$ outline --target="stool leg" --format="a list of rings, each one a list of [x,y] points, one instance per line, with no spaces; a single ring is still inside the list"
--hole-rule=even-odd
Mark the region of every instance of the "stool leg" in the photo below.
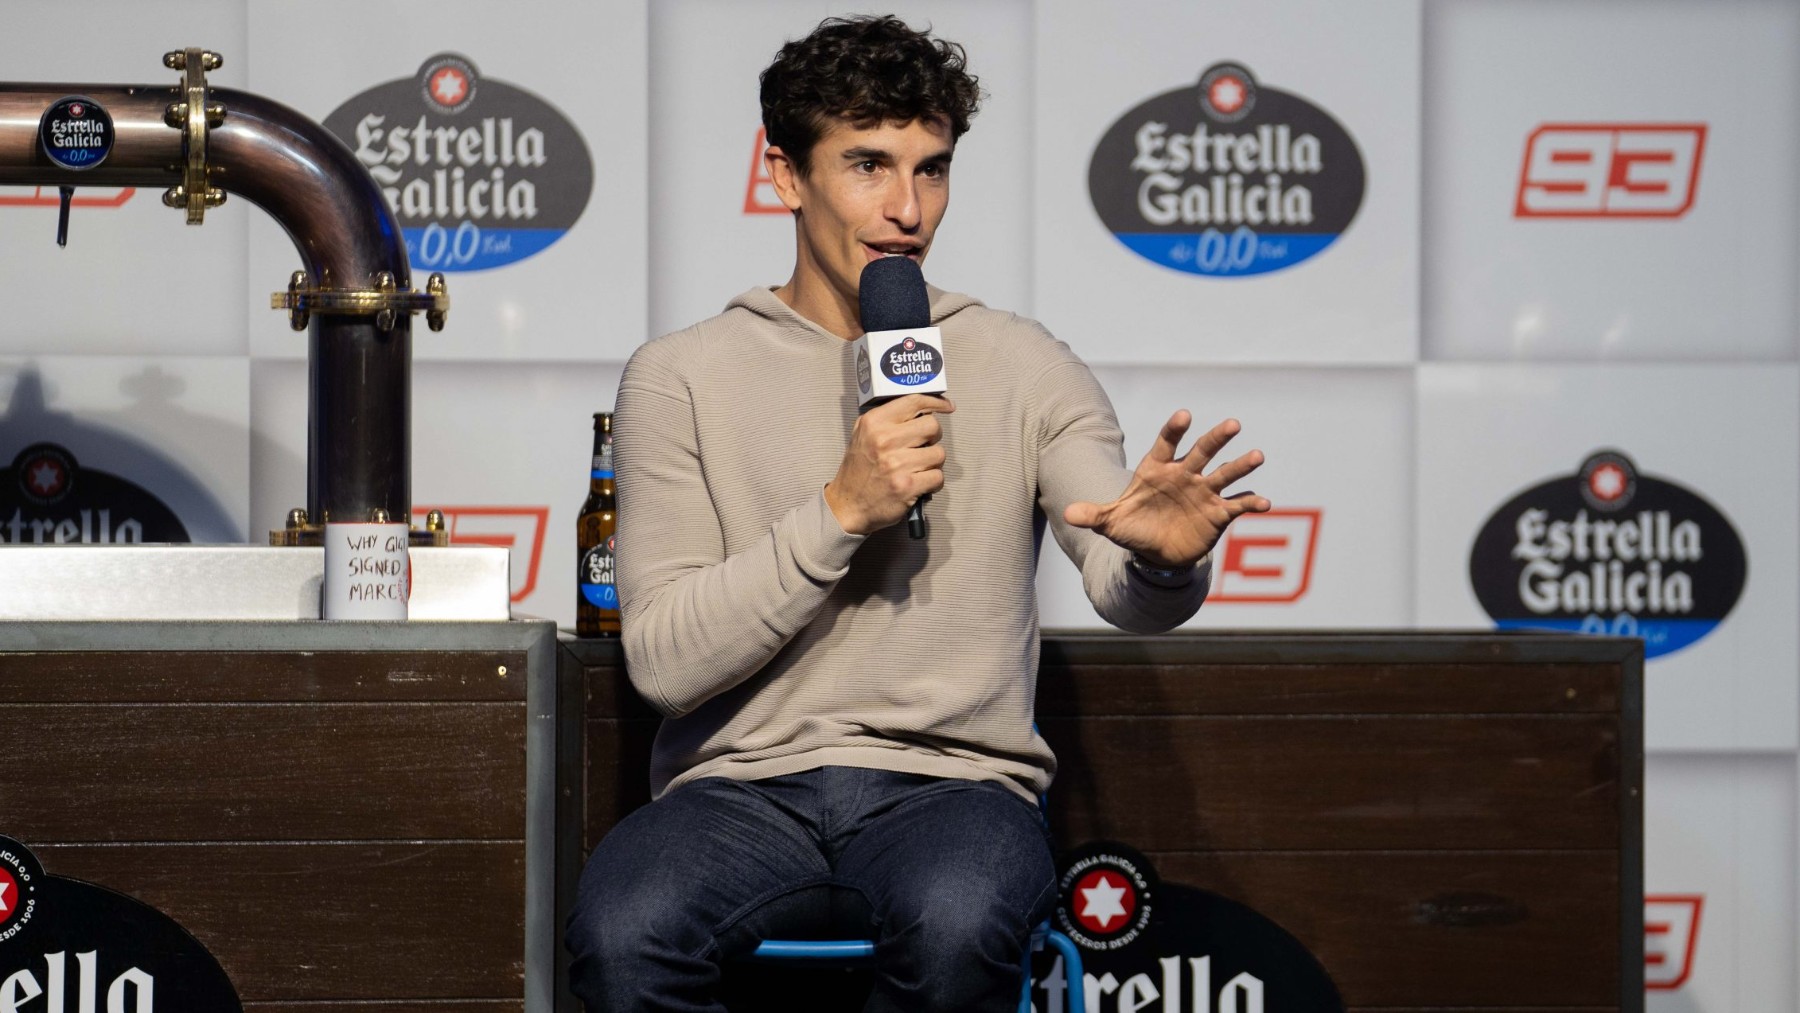
[[[1054,930],[1047,930],[1045,941],[1059,951],[1062,956],[1068,1006],[1068,1013],[1086,1013],[1085,996],[1085,972],[1078,948],[1068,936]]]

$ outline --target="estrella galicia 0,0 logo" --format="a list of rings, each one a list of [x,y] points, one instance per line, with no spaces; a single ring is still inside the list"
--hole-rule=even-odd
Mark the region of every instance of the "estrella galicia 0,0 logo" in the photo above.
[[[451,52],[429,57],[414,76],[377,85],[351,98],[324,119],[324,126],[344,141],[377,181],[399,221],[413,268],[449,272],[494,269],[532,256],[552,245],[572,228],[588,204],[595,173],[586,143],[573,123],[548,101],[510,83],[480,76],[472,61]]]
[[[1299,96],[1259,83],[1244,65],[1226,62],[1207,68],[1195,83],[1154,96],[1128,111],[1106,131],[1093,153],[1088,174],[1090,198],[1103,224],[1121,243],[1141,257],[1176,271],[1218,277],[1243,277],[1277,271],[1317,256],[1346,231],[1361,205],[1366,187],[1366,167],[1354,138],[1330,113]]]

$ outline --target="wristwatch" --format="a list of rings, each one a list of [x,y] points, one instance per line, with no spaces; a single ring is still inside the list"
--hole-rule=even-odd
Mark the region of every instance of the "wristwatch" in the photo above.
[[[1195,564],[1171,568],[1152,563],[1133,551],[1129,559],[1129,565],[1141,575],[1154,583],[1165,584],[1184,582],[1183,579],[1191,576],[1195,568]]]

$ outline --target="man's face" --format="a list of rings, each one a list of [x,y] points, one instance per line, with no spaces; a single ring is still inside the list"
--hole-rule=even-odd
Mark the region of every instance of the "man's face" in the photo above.
[[[783,171],[771,163],[777,188],[797,213],[797,283],[809,287],[821,281],[839,303],[855,306],[861,273],[866,264],[885,255],[904,255],[922,263],[948,205],[950,164],[954,146],[948,124],[937,118],[863,128],[841,120],[829,127],[813,147],[807,172]]]

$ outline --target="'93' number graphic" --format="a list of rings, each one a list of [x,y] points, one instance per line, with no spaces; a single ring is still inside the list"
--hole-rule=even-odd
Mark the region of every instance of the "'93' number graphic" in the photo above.
[[[1707,128],[1705,124],[1622,125],[1618,124],[1546,124],[1528,137],[1515,208],[1515,217],[1597,218],[1601,217],[1672,218],[1684,216],[1694,203]]]

